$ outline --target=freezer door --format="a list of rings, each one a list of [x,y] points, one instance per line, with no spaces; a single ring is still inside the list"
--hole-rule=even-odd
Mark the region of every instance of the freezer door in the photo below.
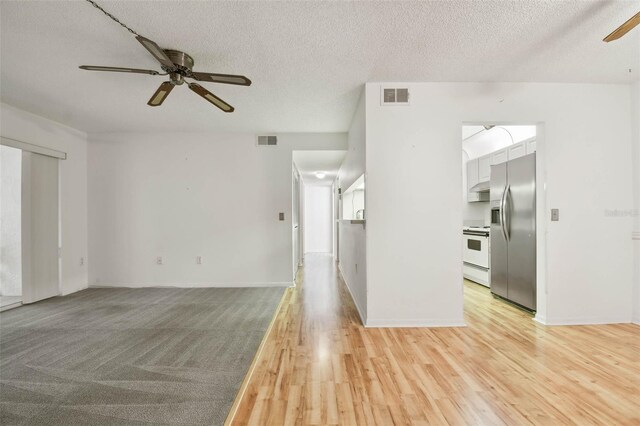
[[[507,291],[508,285],[508,254],[507,243],[502,225],[502,201],[505,193],[507,182],[507,163],[503,163],[491,166],[490,194],[491,216],[491,220],[490,245],[491,249],[490,274],[490,288],[493,293],[504,298],[508,297]]]
[[[508,239],[508,299],[531,310],[536,310],[536,209],[535,196],[536,192],[535,175],[536,157],[534,153],[507,162],[507,183],[505,218],[505,223]]]

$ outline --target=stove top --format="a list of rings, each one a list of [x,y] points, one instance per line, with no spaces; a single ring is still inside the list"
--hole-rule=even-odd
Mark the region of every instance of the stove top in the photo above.
[[[476,226],[463,226],[463,232],[466,231],[478,232],[483,233],[490,233],[490,226],[482,226],[484,227]]]

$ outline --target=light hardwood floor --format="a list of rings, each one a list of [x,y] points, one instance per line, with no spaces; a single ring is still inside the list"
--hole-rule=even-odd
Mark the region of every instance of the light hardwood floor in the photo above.
[[[520,425],[597,424],[607,425],[640,424],[640,326],[628,324],[591,326],[546,327],[534,322],[530,315],[493,298],[487,288],[465,281],[465,317],[469,327],[447,328],[420,328],[364,329],[348,292],[329,257],[308,256],[296,288],[288,289],[243,395],[239,397],[227,423],[240,425],[291,424],[389,425],[420,424],[496,424]]]

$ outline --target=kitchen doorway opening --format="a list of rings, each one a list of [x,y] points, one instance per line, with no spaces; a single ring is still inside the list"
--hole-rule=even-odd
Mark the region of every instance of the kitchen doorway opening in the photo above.
[[[501,309],[511,305],[533,314],[546,310],[545,299],[540,297],[541,286],[538,277],[539,237],[540,233],[538,217],[540,193],[544,188],[540,185],[541,167],[538,151],[541,145],[542,125],[534,124],[466,123],[462,126],[462,194],[463,272],[466,313],[478,314],[477,309]]]

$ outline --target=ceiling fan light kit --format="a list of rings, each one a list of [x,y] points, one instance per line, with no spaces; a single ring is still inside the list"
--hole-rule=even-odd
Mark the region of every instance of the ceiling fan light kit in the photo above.
[[[139,43],[159,62],[164,74],[154,70],[150,70],[104,66],[83,65],[78,68],[85,70],[132,73],[154,75],[169,75],[170,80],[162,83],[147,103],[150,106],[160,106],[174,87],[187,83],[190,89],[210,103],[225,112],[230,113],[234,111],[234,107],[230,105],[200,85],[194,82],[190,82],[184,79],[193,79],[197,81],[246,86],[251,86],[251,81],[247,77],[240,75],[193,72],[194,61],[192,57],[186,53],[179,50],[163,49],[155,42],[138,34],[103,9],[92,0],[86,0],[113,20],[135,35]]]

